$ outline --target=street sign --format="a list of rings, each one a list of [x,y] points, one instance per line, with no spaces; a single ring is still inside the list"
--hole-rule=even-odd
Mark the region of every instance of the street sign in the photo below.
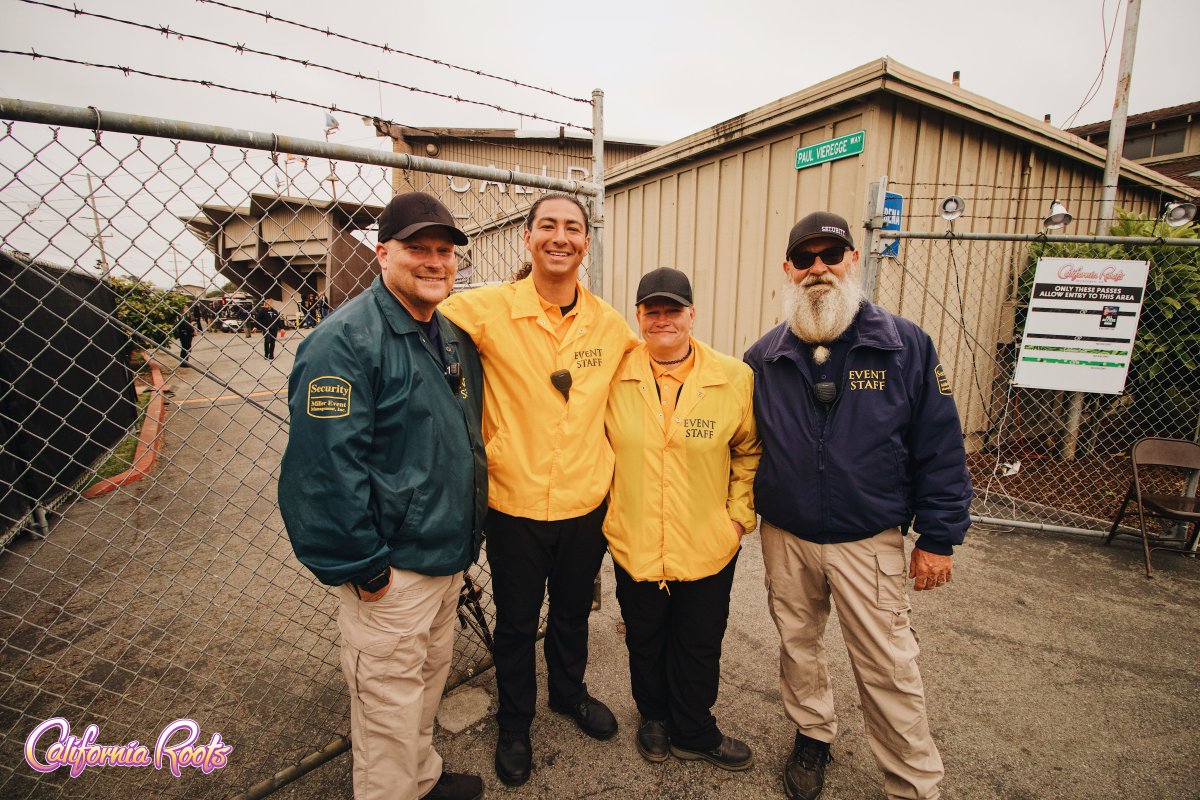
[[[796,153],[795,168],[798,170],[823,163],[859,154],[863,152],[865,141],[865,130],[832,139],[818,144],[800,148]]]
[[[901,194],[886,191],[883,212],[883,222],[882,231],[901,231],[903,200]],[[894,238],[882,250],[882,257],[898,258],[900,250],[900,240]]]

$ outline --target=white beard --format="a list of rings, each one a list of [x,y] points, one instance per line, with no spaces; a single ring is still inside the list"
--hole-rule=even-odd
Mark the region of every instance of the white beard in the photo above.
[[[861,288],[854,281],[836,278],[831,272],[819,276],[809,276],[800,285],[786,280],[783,294],[784,314],[793,333],[802,341],[813,344],[833,342],[851,325],[862,300]]]

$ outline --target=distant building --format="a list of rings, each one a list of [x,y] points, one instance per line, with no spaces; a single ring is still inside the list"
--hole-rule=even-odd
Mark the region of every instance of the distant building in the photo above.
[[[1149,166],[1158,172],[1200,190],[1200,101],[1128,116],[1122,154],[1124,158]],[[1101,147],[1107,148],[1110,120],[1067,129],[1071,133]]]
[[[291,321],[301,314],[301,299],[310,294],[324,297],[333,309],[366,288],[377,273],[374,247],[353,234],[375,224],[384,207],[353,202],[314,200],[270,194],[252,194],[246,206],[203,205],[196,216],[183,219],[188,229],[215,255],[216,269],[226,279],[255,296],[276,301],[281,314]]]

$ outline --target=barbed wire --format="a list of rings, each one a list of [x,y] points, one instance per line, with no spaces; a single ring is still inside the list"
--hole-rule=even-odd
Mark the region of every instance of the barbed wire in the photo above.
[[[1015,185],[992,183],[965,183],[932,181],[916,182],[899,181],[889,179],[887,187],[940,187],[944,190],[951,190],[971,188],[1002,189],[1017,191],[1050,190],[1062,192],[1064,196],[1071,191],[1071,187],[1064,187],[1060,184]],[[1153,188],[1178,193],[1176,185],[1161,182],[1147,181],[1139,181],[1137,185],[1147,188]],[[1089,187],[1074,187],[1080,191],[1092,191]],[[1187,187],[1194,193],[1200,191],[1194,187]]]
[[[272,100],[292,103],[333,113],[347,113],[366,119],[376,120],[386,125],[394,125],[419,131],[435,136],[491,146],[523,153],[538,153],[554,157],[561,154],[547,150],[514,146],[467,136],[446,133],[445,129],[437,130],[389,119],[382,118],[377,115],[352,109],[339,107],[336,103],[328,104],[291,97],[275,91],[265,91],[236,87],[210,80],[172,76],[126,66],[98,63],[37,52],[32,46],[29,51],[0,49],[0,55],[15,55],[75,65],[122,72],[126,76],[135,75],[223,90]],[[592,160],[591,156],[579,155],[581,159]]]
[[[165,25],[155,25],[84,10],[77,6],[67,7],[39,0],[18,0],[26,4],[69,13],[77,17],[88,17],[159,33],[166,37],[174,36],[181,40],[189,40],[226,48],[239,54],[248,53],[359,80],[363,80],[470,105],[474,105],[522,117],[589,132],[591,128],[533,113],[519,111],[486,101],[472,99],[400,83],[311,61],[255,48],[241,43],[231,43],[196,34],[185,33]]]
[[[386,43],[382,45],[332,31],[327,27],[323,29],[283,18],[269,12],[262,12],[244,8],[218,0],[196,0],[202,4],[212,5],[262,18],[266,22],[274,21],[334,38],[369,47],[388,53],[394,53],[481,77],[497,80],[515,86],[540,92],[563,99],[588,105],[592,104],[591,99],[573,97],[553,90],[485,72],[481,70],[459,66],[452,63],[391,47]]]

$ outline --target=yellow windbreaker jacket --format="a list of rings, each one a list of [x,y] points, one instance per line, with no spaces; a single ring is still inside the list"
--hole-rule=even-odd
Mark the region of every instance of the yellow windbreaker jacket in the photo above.
[[[484,369],[483,435],[488,455],[489,506],[507,514],[542,521],[569,519],[593,511],[604,499],[611,482],[614,458],[603,428],[608,389],[625,353],[638,343],[626,320],[614,309],[579,284],[577,305],[564,319],[572,323],[559,341],[549,320],[530,277],[514,283],[476,288],[448,297],[438,309],[471,336],[478,349]],[[570,371],[569,402],[552,383],[550,375],[561,368]]]
[[[604,528],[614,560],[637,581],[694,580],[714,575],[727,565],[739,548],[739,539],[729,521],[739,522],[748,533],[757,527],[751,488],[761,449],[754,421],[752,398],[753,374],[745,364],[692,339],[697,359],[681,390],[675,413],[664,430],[658,394],[644,343],[627,356],[610,391],[604,426],[617,458]]]

